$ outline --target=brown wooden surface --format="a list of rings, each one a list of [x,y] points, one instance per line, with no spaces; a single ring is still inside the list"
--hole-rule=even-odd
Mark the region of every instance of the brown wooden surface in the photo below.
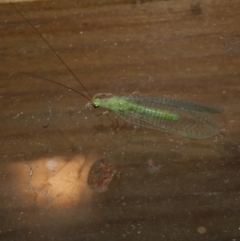
[[[219,134],[207,139],[195,140],[159,131],[137,128],[118,119],[120,128],[116,127],[115,114],[98,116],[103,111],[86,106],[87,100],[73,92],[38,78],[30,77],[18,71],[39,75],[70,86],[84,93],[81,87],[43,41],[10,4],[0,5],[0,106],[1,110],[0,141],[0,178],[1,182],[0,207],[1,216],[0,240],[200,240],[240,240],[240,146],[239,109],[240,91],[240,1],[224,1],[107,1],[36,2],[15,5],[44,36],[92,95],[100,93],[129,94],[138,91],[142,94],[173,97],[217,106],[224,109],[224,113],[215,117],[221,128]],[[106,192],[98,193],[88,187],[87,180],[91,166],[103,157],[118,171],[110,183]]]

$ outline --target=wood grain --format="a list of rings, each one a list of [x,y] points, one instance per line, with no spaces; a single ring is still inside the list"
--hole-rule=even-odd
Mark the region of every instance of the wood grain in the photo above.
[[[1,217],[0,240],[185,240],[236,240],[240,239],[239,224],[239,192],[240,130],[239,126],[240,56],[240,2],[236,0],[226,1],[129,1],[106,1],[67,1],[20,3],[14,6],[32,23],[75,74],[92,96],[99,93],[130,94],[137,91],[141,94],[173,97],[217,106],[224,109],[224,113],[215,117],[221,128],[220,133],[212,138],[201,140],[193,140],[159,131],[137,128],[118,119],[112,113],[101,116],[102,110],[86,106],[89,101],[73,92],[41,79],[42,76],[76,89],[91,99],[52,51],[10,4],[0,4],[0,104],[1,116],[0,137]],[[92,165],[103,158],[113,164],[117,171],[105,193],[95,193],[87,186],[87,178]],[[23,73],[38,75],[38,79]]]

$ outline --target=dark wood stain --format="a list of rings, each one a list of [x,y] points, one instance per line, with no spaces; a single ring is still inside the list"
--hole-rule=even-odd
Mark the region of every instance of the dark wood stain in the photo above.
[[[200,4],[201,3],[196,3],[191,6],[191,11],[193,15],[201,15],[202,13],[202,8]]]

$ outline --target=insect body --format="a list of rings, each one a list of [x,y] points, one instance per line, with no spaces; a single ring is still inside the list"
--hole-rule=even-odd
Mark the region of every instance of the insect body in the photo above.
[[[179,116],[166,110],[162,110],[152,106],[142,105],[140,102],[141,98],[134,97],[130,96],[114,96],[109,98],[103,99],[97,98],[93,98],[92,102],[93,106],[105,108],[118,113],[127,114],[129,113],[134,114],[143,115],[155,118],[172,120],[176,120],[179,119]]]
[[[210,119],[208,119],[207,113],[220,113],[223,111],[217,108],[199,104],[192,102],[178,100],[174,99],[143,96],[137,96],[131,95],[129,96],[114,96],[102,99],[98,98],[92,98],[92,105],[95,107],[101,107],[113,111],[125,120],[139,126],[160,130],[160,129],[185,136],[195,138],[207,138],[217,133],[219,129],[217,125]]]

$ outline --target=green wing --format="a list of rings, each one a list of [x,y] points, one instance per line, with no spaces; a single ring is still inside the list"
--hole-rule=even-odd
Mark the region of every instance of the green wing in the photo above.
[[[199,104],[192,102],[173,99],[152,97],[142,96],[126,96],[125,99],[147,109],[152,108],[156,108],[160,110],[166,110],[179,116],[179,119],[175,120],[171,120],[163,118],[157,118],[153,116],[149,116],[146,110],[146,113],[142,113],[140,114],[133,110],[131,111],[117,111],[116,113],[122,118],[128,122],[141,126],[148,128],[162,130],[173,133],[193,138],[206,138],[211,136],[215,134],[219,131],[219,127],[214,121],[209,118],[209,114],[217,113],[221,113],[223,110],[213,107]]]

